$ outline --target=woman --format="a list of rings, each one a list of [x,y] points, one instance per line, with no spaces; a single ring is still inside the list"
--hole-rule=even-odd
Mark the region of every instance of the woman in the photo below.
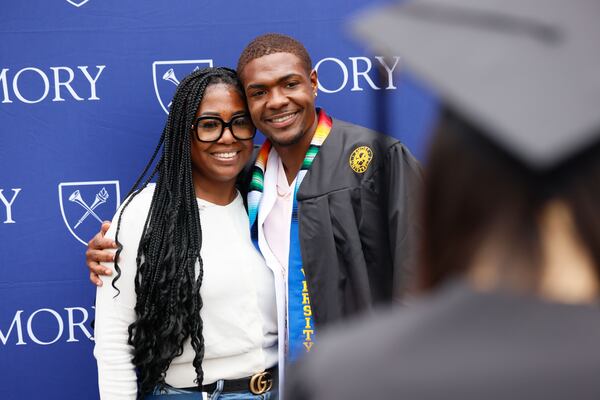
[[[258,397],[248,390],[265,391],[272,382],[267,379],[277,361],[277,325],[272,274],[251,242],[247,216],[241,195],[236,188],[236,178],[251,156],[255,129],[248,114],[243,91],[234,71],[224,68],[209,68],[191,73],[178,85],[167,122],[154,155],[116,216],[108,233],[119,245],[115,278],[98,288],[96,301],[95,354],[98,364],[101,399],[161,398],[166,395],[202,399],[202,392],[209,393],[212,399],[269,399],[273,394],[271,390]],[[154,170],[139,189],[135,190],[149,169],[161,146],[162,152]],[[156,184],[148,183],[154,175],[158,175]]]
[[[380,48],[389,48],[438,92],[444,105],[425,168],[422,257],[418,275],[423,296],[402,309],[393,310],[321,341],[313,359],[300,367],[292,377],[287,400],[364,399],[445,400],[561,400],[565,399],[592,400],[600,398],[600,308],[600,117],[597,110],[600,93],[597,76],[600,60],[589,37],[600,37],[600,28],[594,15],[600,13],[600,3],[575,0],[565,3],[530,0],[519,2],[453,0],[444,2],[423,0],[404,3],[386,10],[361,26]],[[576,77],[564,76],[570,70]]]

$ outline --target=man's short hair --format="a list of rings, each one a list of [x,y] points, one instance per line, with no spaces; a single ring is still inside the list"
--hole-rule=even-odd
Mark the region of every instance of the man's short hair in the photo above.
[[[299,58],[309,75],[312,69],[312,61],[306,49],[303,44],[291,37],[286,35],[275,33],[269,33],[258,36],[247,45],[240,55],[237,66],[237,72],[239,76],[243,69],[248,63],[257,58],[276,53],[288,53],[293,54]]]

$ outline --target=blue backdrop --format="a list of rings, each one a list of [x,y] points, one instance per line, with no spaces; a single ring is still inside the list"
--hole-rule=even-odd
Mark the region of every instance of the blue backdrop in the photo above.
[[[94,315],[95,289],[89,282],[84,260],[84,245],[99,228],[99,220],[109,220],[152,152],[166,119],[169,101],[179,80],[195,68],[210,65],[235,66],[239,53],[252,38],[264,32],[283,32],[303,41],[311,55],[320,80],[318,104],[336,117],[374,128],[381,127],[381,115],[389,115],[389,134],[400,138],[421,159],[425,138],[436,110],[433,97],[401,72],[403,63],[398,57],[382,58],[356,45],[346,33],[347,18],[359,10],[382,1],[339,0],[304,2],[275,0],[249,1],[183,0],[32,0],[4,2],[0,12],[0,289],[0,399],[91,399],[98,398],[91,321]],[[388,97],[387,114],[376,99],[379,93]]]

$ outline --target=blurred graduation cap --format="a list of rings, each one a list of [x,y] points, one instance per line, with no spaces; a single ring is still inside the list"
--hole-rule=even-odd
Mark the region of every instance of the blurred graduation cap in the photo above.
[[[600,0],[415,0],[392,5],[362,14],[351,25],[358,36],[374,49],[387,55],[398,55],[405,66],[422,79],[454,110],[476,126],[491,140],[533,170],[544,171],[552,169],[598,142],[600,135]]]

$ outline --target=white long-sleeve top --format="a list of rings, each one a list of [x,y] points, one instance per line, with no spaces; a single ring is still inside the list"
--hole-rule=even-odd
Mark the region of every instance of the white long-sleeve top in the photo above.
[[[280,175],[283,169],[282,161],[274,148],[271,148],[267,162],[264,178],[264,190],[257,216],[258,228],[258,245],[267,265],[273,272],[277,306],[279,334],[278,348],[279,364],[279,388],[284,387],[287,346],[287,312],[288,292],[287,283],[288,275],[286,253],[289,257],[289,237],[290,233],[293,189],[296,183],[292,182],[291,187],[292,195],[288,198],[278,195],[278,186],[285,186],[284,182],[278,185],[279,181],[288,178]],[[283,400],[283,394],[281,390],[278,397]]]
[[[273,274],[251,241],[248,220],[241,196],[239,192],[234,201],[227,206],[220,206],[198,199],[202,233],[201,255],[203,260],[204,276],[200,291],[204,304],[200,313],[203,320],[203,335],[206,349],[203,364],[204,384],[209,384],[219,379],[234,379],[248,376],[274,366],[278,361],[277,330],[277,315]],[[97,289],[94,355],[97,359],[101,399],[135,399],[137,389],[136,376],[132,362],[132,347],[128,343],[128,327],[136,318],[134,309],[136,301],[134,282],[137,267],[135,261],[139,242],[154,190],[154,185],[150,185],[133,199],[123,214],[118,240],[124,245],[119,260],[122,275],[116,284],[120,290],[120,294],[111,286],[114,275],[103,278],[103,285]],[[167,372],[166,382],[173,387],[194,387],[195,372],[192,364],[194,352],[188,340],[182,355],[174,359]],[[117,213],[107,234],[110,239],[115,237]],[[112,263],[105,263],[106,267],[113,268]]]

